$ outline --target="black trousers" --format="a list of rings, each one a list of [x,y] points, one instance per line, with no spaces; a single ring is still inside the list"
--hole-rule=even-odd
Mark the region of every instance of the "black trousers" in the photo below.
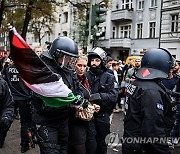
[[[136,144],[131,144],[125,143],[123,144],[122,145],[122,154],[171,154],[171,152],[167,144],[158,144],[160,143],[152,144],[142,144],[144,145]]]
[[[28,144],[29,140],[28,134],[28,130],[31,130],[33,126],[32,118],[31,109],[31,101],[29,100],[15,100],[15,103],[19,109],[20,118],[21,126],[21,145],[24,144]]]
[[[40,149],[41,154],[67,154],[68,152],[68,137],[69,133],[68,128],[68,118],[65,119],[60,121],[56,121],[44,123],[40,125],[36,125],[37,131],[37,136]]]
[[[109,114],[107,113],[103,113],[96,116],[95,117],[95,118],[88,123],[87,139],[86,144],[86,154],[106,154],[107,152],[107,146],[105,142],[106,135],[107,136],[110,132],[110,121]]]
[[[0,142],[3,143],[4,143],[7,133],[9,129],[10,128],[6,128],[8,129],[0,130]]]

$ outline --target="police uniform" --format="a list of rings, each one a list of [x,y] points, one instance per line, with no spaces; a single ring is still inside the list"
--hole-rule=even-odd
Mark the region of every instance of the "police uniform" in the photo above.
[[[14,104],[12,96],[9,88],[5,80],[0,77],[0,148],[2,148],[7,132],[8,131],[13,120],[14,110]]]
[[[141,66],[136,75],[137,79],[131,84],[127,88],[127,101],[125,104],[125,108],[126,112],[124,119],[124,132],[123,136],[125,141],[122,145],[122,154],[139,154],[143,153],[148,154],[169,154],[171,153],[167,143],[166,136],[165,128],[166,128],[165,124],[165,120],[168,113],[168,107],[170,103],[170,98],[163,87],[162,87],[160,83],[162,79],[167,78],[168,74],[173,66],[173,59],[171,55],[167,50],[163,49],[151,49],[145,53],[142,59]],[[136,139],[137,137],[141,139],[138,142]],[[161,57],[161,59],[158,58]]]
[[[13,64],[9,66],[8,66],[5,71],[5,79],[7,82],[11,90],[15,104],[19,109],[20,118],[21,124],[21,140],[22,152],[25,151],[27,151],[29,148],[29,142],[28,131],[32,130],[33,124],[32,125],[31,107],[32,94],[30,90],[26,88],[22,81],[20,77],[20,75],[16,68],[14,64]]]
[[[124,120],[124,133],[123,137],[125,138],[132,137],[132,138],[136,137],[140,137],[144,138],[145,136],[148,140],[148,137],[152,138],[155,137],[161,138],[166,137],[165,129],[165,120],[166,112],[168,108],[168,105],[170,102],[169,96],[166,93],[155,81],[139,80],[137,80],[131,84],[127,87],[127,101],[125,105],[126,113]],[[144,144],[129,144],[127,143],[123,144],[123,146],[122,150],[124,154],[137,153],[141,154],[143,150],[147,153],[169,154],[170,152],[169,148],[167,144],[161,144],[157,142],[153,144],[149,143],[149,145]]]
[[[33,119],[36,124],[37,128],[37,135],[39,143],[40,151],[41,153],[46,154],[67,154],[68,152],[68,143],[69,131],[68,127],[69,117],[72,109],[68,106],[66,106],[58,108],[54,108],[46,106],[45,105],[43,101],[36,95],[34,95],[34,100],[33,107],[34,105]],[[79,86],[78,80],[76,75],[73,70],[69,67],[68,68],[58,63],[58,60],[59,56],[68,55],[74,57],[78,56],[78,52],[77,47],[74,42],[70,39],[66,37],[59,37],[53,41],[52,45],[49,51],[44,53],[43,54],[41,58],[46,64],[51,71],[58,74],[62,77],[63,82],[67,85],[68,88],[72,90],[73,94],[82,94],[82,92]]]

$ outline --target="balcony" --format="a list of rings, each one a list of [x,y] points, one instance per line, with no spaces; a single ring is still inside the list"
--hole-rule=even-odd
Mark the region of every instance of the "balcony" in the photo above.
[[[131,39],[127,38],[122,38],[120,39],[110,39],[110,47],[118,47],[131,48]]]
[[[112,11],[111,14],[111,20],[114,21],[132,21],[132,10],[115,10],[117,11]]]

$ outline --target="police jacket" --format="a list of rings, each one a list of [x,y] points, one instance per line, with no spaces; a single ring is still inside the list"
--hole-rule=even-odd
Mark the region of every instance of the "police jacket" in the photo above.
[[[5,80],[0,77],[0,118],[6,117],[9,118],[7,119],[11,121],[13,120],[14,110],[14,104],[12,96],[9,88]]]
[[[146,80],[142,80],[136,79],[133,83],[128,85],[127,90],[127,101],[125,105],[126,112],[124,120],[124,137],[164,137],[166,136],[165,129],[165,120],[166,114],[170,101],[169,97],[166,93],[155,81]],[[154,148],[160,153],[165,153],[161,151],[159,151],[158,145],[154,144]],[[165,146],[165,151],[169,149]]]
[[[6,81],[7,82],[13,96],[13,98],[15,101],[18,100],[30,100],[32,95],[30,94],[32,94],[30,90],[26,88],[21,78],[20,79],[20,75],[16,68],[14,64],[9,66],[5,69],[4,73],[5,77],[4,77]]]
[[[71,111],[69,106],[62,107],[58,108],[54,108],[45,106],[44,102],[35,94],[34,93],[33,102],[34,110],[33,119],[36,123],[40,123],[55,120],[60,120],[68,117],[70,112]],[[58,66],[58,65],[55,61],[48,58],[43,57],[43,60],[49,68],[49,69],[55,73],[59,74],[62,78],[63,82],[67,85],[69,89],[71,89],[74,95],[79,95],[77,94],[83,95],[82,92],[81,88],[80,88],[76,73],[75,72],[73,69],[64,69]]]
[[[118,84],[115,79],[114,75],[111,74],[106,71],[106,69],[101,69],[97,75],[94,74],[90,71],[86,72],[86,74],[85,74],[88,79],[90,85],[91,93],[92,94],[100,94],[100,100],[93,102],[95,103],[99,105],[100,105],[100,110],[98,114],[105,112],[111,113],[113,107],[117,100],[118,94]]]

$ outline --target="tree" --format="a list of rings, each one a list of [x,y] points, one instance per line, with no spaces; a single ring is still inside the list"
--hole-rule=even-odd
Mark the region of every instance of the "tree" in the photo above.
[[[26,38],[26,35],[28,31],[32,31],[33,30],[29,28],[31,27],[30,25],[37,21],[38,22],[39,22],[38,19],[45,18],[51,20],[52,22],[56,21],[52,19],[54,19],[53,11],[54,11],[56,6],[60,5],[62,3],[57,2],[54,0],[7,0],[9,1],[4,0],[2,1],[1,2],[0,20],[1,26],[2,27],[1,31],[6,31],[5,27],[7,27],[6,25],[9,23],[13,23],[13,24],[22,36],[24,38]],[[46,26],[48,26],[47,23]],[[5,18],[2,17],[4,16]]]

